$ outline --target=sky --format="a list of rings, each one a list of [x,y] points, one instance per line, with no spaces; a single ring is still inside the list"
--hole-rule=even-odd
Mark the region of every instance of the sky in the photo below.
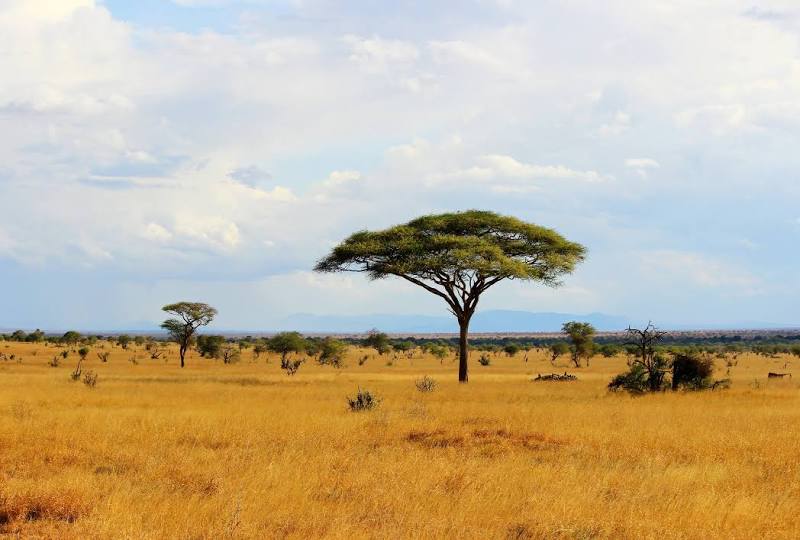
[[[355,230],[384,228],[429,213],[477,208],[501,212],[552,228],[589,248],[588,259],[556,290],[532,283],[507,283],[487,292],[479,308],[580,313],[601,312],[669,325],[719,326],[758,323],[800,326],[800,8],[795,0],[551,0],[377,1],[353,0],[0,0],[0,328],[107,329],[136,328],[162,320],[161,305],[178,300],[206,301],[219,309],[217,328],[267,331],[291,314],[446,314],[440,299],[399,281],[368,282],[359,275],[316,275],[310,269],[331,247]]]

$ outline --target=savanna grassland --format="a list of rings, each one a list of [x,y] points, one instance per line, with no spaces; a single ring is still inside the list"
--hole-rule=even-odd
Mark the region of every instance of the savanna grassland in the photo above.
[[[190,353],[185,370],[177,366],[177,352],[155,361],[141,349],[123,350],[106,342],[107,364],[91,351],[83,368],[98,373],[96,388],[69,379],[78,357],[73,353],[56,368],[47,364],[61,349],[51,345],[0,342],[0,350],[10,359],[0,362],[0,532],[10,537],[91,538],[800,538],[800,381],[766,379],[767,372],[781,370],[787,358],[767,359],[745,354],[731,371],[732,387],[722,391],[663,393],[638,397],[607,392],[609,378],[625,369],[625,358],[595,359],[587,369],[556,368],[578,374],[577,382],[531,382],[533,375],[554,371],[545,352],[492,357],[492,366],[479,366],[473,353],[469,385],[456,383],[456,364],[417,353],[412,359],[402,356],[391,366],[375,353],[363,366],[356,361],[365,351],[351,350],[343,369],[306,362],[293,378],[282,372],[276,355],[263,355],[256,361],[247,350],[239,363],[228,365]],[[345,403],[361,386],[383,398],[377,410],[353,413]],[[439,383],[434,392],[420,393],[413,382],[427,373]],[[718,376],[725,376],[725,367],[718,361]]]

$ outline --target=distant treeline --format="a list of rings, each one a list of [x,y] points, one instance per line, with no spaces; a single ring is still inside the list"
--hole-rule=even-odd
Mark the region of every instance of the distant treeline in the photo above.
[[[749,330],[746,334],[711,335],[686,333],[664,335],[658,347],[663,351],[675,351],[690,350],[712,354],[735,354],[746,352],[768,355],[796,353],[800,344],[800,334],[758,333]],[[169,341],[166,336],[126,335],[84,335],[75,331],[68,331],[61,335],[50,334],[38,329],[31,332],[20,330],[0,335],[0,341],[33,342],[47,342],[61,344],[91,344],[103,340],[109,340],[125,348],[131,345],[141,346],[149,343]],[[371,347],[382,353],[392,351],[405,352],[417,348],[428,351],[454,350],[458,348],[458,337],[415,337],[393,338],[384,333],[374,330],[361,337],[342,337],[337,340],[348,345]],[[476,336],[470,340],[471,347],[479,351],[512,353],[534,349],[548,349],[558,343],[569,343],[566,334],[563,338],[551,337],[488,337]],[[595,353],[605,356],[612,356],[625,351],[630,347],[625,334],[598,335],[594,339],[596,346]],[[229,337],[208,334],[199,337],[199,349],[203,350],[205,343],[238,343],[244,347],[261,345],[266,351],[272,338],[255,336]],[[312,336],[302,338],[313,351],[314,345],[332,339],[328,337]],[[283,336],[289,334],[300,335],[294,332],[284,332],[276,335]]]

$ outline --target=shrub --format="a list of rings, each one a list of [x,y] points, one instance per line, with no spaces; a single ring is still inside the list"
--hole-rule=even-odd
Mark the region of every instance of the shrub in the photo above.
[[[91,350],[87,347],[81,347],[78,351],[78,353],[81,359],[84,360],[90,351]]]
[[[481,354],[481,355],[478,361],[481,366],[487,366],[491,365],[491,360],[489,356],[485,354]]]
[[[220,358],[221,353],[226,341],[224,336],[218,335],[197,335],[196,345],[201,357],[212,358]]]
[[[82,371],[82,360],[79,360],[74,371],[71,372],[70,377],[73,382],[78,381],[80,378]]]
[[[603,344],[598,348],[598,352],[605,358],[611,358],[622,352],[623,349],[617,345],[613,344]]]
[[[295,375],[304,361],[303,359],[295,360],[290,360],[287,358],[283,358],[281,361],[281,368],[286,371],[287,375],[291,376]]]
[[[61,353],[61,355],[63,359],[67,359],[69,354],[69,350],[63,350]]]
[[[375,329],[373,329],[368,332],[367,336],[362,342],[365,347],[373,348],[381,355],[388,353],[391,349],[390,341],[388,335]]]
[[[434,391],[439,384],[432,378],[426,375],[425,376],[415,381],[415,385],[417,390],[421,392],[426,393]]]
[[[85,373],[83,377],[83,382],[86,386],[90,388],[94,388],[97,384],[98,376],[96,372],[90,370]]]
[[[332,338],[325,338],[320,345],[320,354],[318,358],[319,365],[331,365],[336,368],[340,368],[344,365],[343,360],[347,345],[342,341]]]
[[[224,364],[231,364],[235,363],[239,361],[241,356],[241,351],[238,347],[228,344],[221,348],[220,355]]]
[[[689,390],[700,390],[709,388],[712,384],[711,377],[714,368],[712,359],[702,358],[694,354],[676,354],[672,362],[672,389],[675,390],[681,388]]]
[[[109,352],[98,352],[97,355],[101,362],[106,363],[107,363],[109,358],[110,354]]]
[[[348,397],[347,400],[351,412],[358,412],[371,410],[376,408],[380,404],[380,399],[368,390],[363,390],[359,388],[356,396],[352,398]]]
[[[636,364],[630,367],[628,372],[616,375],[608,385],[609,390],[614,391],[622,390],[637,394],[643,393],[649,390],[648,374],[646,369],[640,364]]]
[[[53,356],[53,357],[48,363],[49,367],[59,367],[60,363],[60,358],[59,360],[58,356]]]
[[[570,352],[570,348],[568,344],[562,341],[561,341],[550,344],[549,351],[551,355],[550,361],[552,365],[555,365],[556,360],[561,356]]]
[[[516,355],[521,349],[521,347],[516,343],[509,343],[503,347],[503,350],[507,356],[512,357]]]

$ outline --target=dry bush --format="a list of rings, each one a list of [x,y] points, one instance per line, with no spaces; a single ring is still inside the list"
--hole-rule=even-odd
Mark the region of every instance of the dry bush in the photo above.
[[[359,387],[357,394],[353,398],[348,397],[347,400],[350,411],[355,412],[367,411],[375,409],[379,405],[380,401],[378,397],[368,390],[363,390]]]
[[[437,388],[438,384],[435,380],[427,375],[415,381],[415,386],[418,391],[425,393],[432,392]]]

